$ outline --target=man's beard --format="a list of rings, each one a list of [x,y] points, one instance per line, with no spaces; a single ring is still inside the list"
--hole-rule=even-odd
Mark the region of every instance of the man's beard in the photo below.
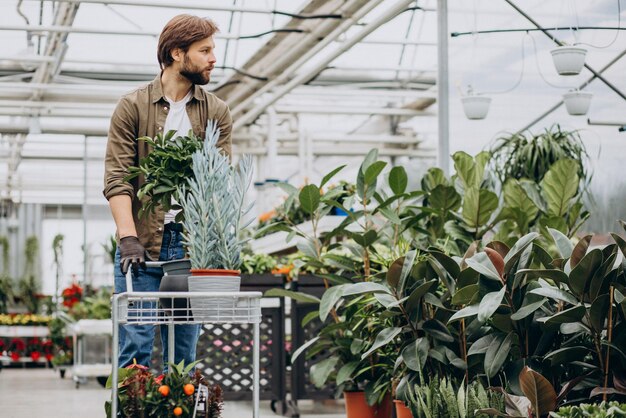
[[[178,72],[190,81],[193,85],[205,85],[209,83],[210,79],[210,75],[206,76],[204,74],[204,70],[198,71],[198,68],[193,66],[189,60],[186,54],[185,55],[182,69]]]

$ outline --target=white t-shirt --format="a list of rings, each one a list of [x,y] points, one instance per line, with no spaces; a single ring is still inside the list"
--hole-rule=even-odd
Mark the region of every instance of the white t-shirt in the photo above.
[[[164,134],[171,130],[178,131],[174,137],[179,136],[186,136],[192,128],[190,120],[186,110],[186,105],[193,95],[191,89],[184,98],[176,102],[165,96],[170,105],[163,130]],[[179,210],[171,210],[165,214],[165,224],[175,221],[175,217]]]

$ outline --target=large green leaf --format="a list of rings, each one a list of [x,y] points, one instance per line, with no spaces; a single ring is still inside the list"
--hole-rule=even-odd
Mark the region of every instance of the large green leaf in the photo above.
[[[494,377],[500,370],[507,359],[510,351],[513,339],[513,333],[511,332],[504,337],[502,334],[498,334],[496,338],[489,347],[486,352],[484,362],[484,366],[485,372],[489,378]]]
[[[573,305],[577,305],[578,301],[574,296],[567,292],[563,290],[553,287],[543,287],[531,290],[529,293],[551,298],[552,299],[557,300],[564,301]]]
[[[288,297],[299,302],[308,303],[320,303],[320,299],[312,295],[307,294],[299,292],[292,291],[284,289],[275,288],[269,290],[264,293],[264,297]]]
[[[522,371],[519,376],[521,388],[524,394],[530,401],[536,417],[547,415],[556,408],[557,400],[557,395],[554,389],[548,380],[540,374],[526,366]]]
[[[343,165],[336,168],[324,176],[320,184],[320,188],[322,187],[340,171],[347,166],[345,165]]]
[[[465,260],[465,261],[469,267],[490,279],[501,283],[500,277],[494,265],[488,256],[485,252],[479,252],[472,257]]]
[[[578,167],[578,163],[572,159],[561,159],[552,165],[550,169],[544,177],[541,183],[543,194],[546,198],[548,207],[548,215],[562,217],[567,213],[570,201],[577,193],[579,182],[579,178],[577,174]]]
[[[552,365],[564,364],[568,364],[575,361],[579,361],[580,359],[584,359],[590,350],[588,347],[580,346],[573,346],[569,347],[563,347],[550,352],[543,358],[546,360],[550,360]]]
[[[422,328],[426,333],[430,335],[434,338],[441,341],[450,343],[455,341],[454,339],[445,325],[441,322],[435,319],[428,319],[422,324]]]
[[[330,375],[334,370],[340,358],[333,356],[314,364],[310,369],[310,374],[311,380],[316,387],[320,388],[324,386],[327,380]]]
[[[320,190],[316,185],[310,184],[305,186],[304,186],[300,192],[299,197],[300,204],[303,210],[308,213],[311,214],[315,212],[319,205],[320,199]]]
[[[450,211],[456,211],[461,205],[461,197],[453,186],[442,185],[438,185],[430,193],[428,201],[430,206],[444,213]]]
[[[455,293],[452,298],[452,303],[455,305],[466,305],[470,303],[479,290],[479,284],[473,284],[464,287]]]
[[[341,367],[338,372],[336,378],[336,385],[340,385],[351,379],[354,372],[361,362],[358,361],[354,361],[346,364]]]
[[[462,181],[465,189],[474,187],[478,188],[482,182],[484,175],[485,166],[489,158],[489,153],[483,152],[477,154],[475,158],[464,152],[460,151],[453,155],[454,164],[457,174]]]
[[[482,299],[479,305],[478,312],[478,321],[483,323],[493,315],[500,305],[505,294],[506,288],[507,287],[503,287],[500,291],[495,292],[491,292],[485,295]]]
[[[342,296],[346,296],[359,294],[366,293],[381,293],[390,294],[389,289],[385,286],[381,284],[372,282],[358,282],[360,283],[348,284],[344,285]]]
[[[449,184],[443,171],[439,168],[435,167],[430,167],[427,171],[421,181],[422,188],[425,192],[429,192],[437,186],[441,184],[445,185]]]
[[[408,179],[405,168],[401,166],[396,166],[391,169],[389,175],[388,181],[390,187],[394,194],[398,195],[404,193],[407,187]]]
[[[438,280],[436,278],[431,280],[423,283],[413,290],[406,303],[406,310],[411,311],[415,310],[419,305],[421,298],[433,289],[436,289]]]
[[[299,356],[318,341],[320,337],[318,336],[317,336],[308,341],[294,351],[291,357],[291,361],[292,363],[296,361]]]
[[[574,249],[574,246],[568,237],[556,229],[548,228],[548,229],[554,240],[557,246],[557,248],[561,256],[561,258],[565,259],[570,258]]]
[[[535,232],[531,232],[517,240],[511,249],[504,258],[505,266],[504,270],[505,274],[508,274],[513,266],[517,261],[523,252],[539,235],[539,234]]]
[[[410,370],[417,371],[421,371],[425,364],[428,357],[429,349],[429,343],[427,338],[418,338],[404,348],[401,355],[404,363]]]
[[[488,349],[493,343],[496,339],[498,335],[491,333],[480,338],[473,343],[471,345],[467,353],[468,356],[478,354],[485,354]]]
[[[402,327],[393,327],[384,329],[377,335],[373,345],[371,346],[369,350],[362,354],[361,358],[364,359],[366,358],[375,351],[380,348],[384,346],[393,340],[396,336],[402,332]]]
[[[523,306],[516,312],[510,316],[510,320],[518,321],[523,319],[532,314],[536,311],[545,303],[546,299],[545,298],[538,301],[528,303],[528,304]]]
[[[593,302],[590,309],[589,314],[591,324],[597,332],[601,332],[604,328],[604,324],[607,319],[607,316],[610,304],[610,294],[604,294],[597,297]]]
[[[579,305],[574,307],[564,310],[556,314],[546,318],[541,318],[539,321],[545,322],[547,324],[556,324],[571,323],[580,321],[583,317],[585,313],[585,306]]]
[[[516,272],[516,275],[526,275],[528,279],[549,279],[554,281],[558,283],[568,283],[568,276],[562,271],[554,269],[521,269]]]
[[[602,251],[596,248],[585,255],[576,266],[572,270],[569,275],[569,279],[568,284],[571,290],[579,296],[582,295],[588,285],[601,265],[603,260]]]
[[[472,316],[477,315],[479,310],[479,304],[474,304],[476,305],[471,305],[464,308],[456,312],[448,321],[448,323],[450,323],[456,320]]]
[[[328,315],[335,306],[336,303],[342,298],[345,287],[350,285],[339,285],[328,288],[324,293],[321,300],[319,309],[320,315],[320,320],[325,321]]]
[[[375,185],[377,179],[379,175],[387,164],[386,162],[382,161],[376,161],[369,166],[366,170],[364,174],[364,180],[366,184],[371,185]]]
[[[498,206],[498,198],[496,194],[486,189],[479,189],[473,187],[465,190],[465,194],[462,211],[463,218],[469,227],[474,228],[480,228],[488,222],[491,216]]]
[[[504,187],[504,202],[506,206],[518,209],[526,216],[526,221],[527,223],[534,219],[537,215],[539,210],[534,202],[527,194],[525,190],[516,179],[509,179]]]

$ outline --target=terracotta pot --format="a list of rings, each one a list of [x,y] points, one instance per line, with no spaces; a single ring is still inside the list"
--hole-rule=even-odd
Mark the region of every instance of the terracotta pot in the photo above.
[[[413,416],[411,410],[407,407],[405,405],[404,401],[398,400],[394,400],[395,407],[396,413],[396,418],[413,418]]]
[[[241,271],[237,270],[213,269],[191,269],[191,275],[194,276],[239,276]]]
[[[392,410],[391,397],[387,395],[380,404],[371,406],[367,404],[364,392],[344,392],[344,396],[346,408],[347,418],[391,418]]]

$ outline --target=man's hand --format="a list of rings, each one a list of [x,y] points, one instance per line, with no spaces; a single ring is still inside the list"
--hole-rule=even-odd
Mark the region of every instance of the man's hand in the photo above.
[[[132,266],[134,273],[137,274],[139,267],[146,269],[145,260],[151,260],[150,257],[145,249],[141,244],[136,236],[128,236],[120,239],[120,267],[123,274],[127,274],[129,266]]]

